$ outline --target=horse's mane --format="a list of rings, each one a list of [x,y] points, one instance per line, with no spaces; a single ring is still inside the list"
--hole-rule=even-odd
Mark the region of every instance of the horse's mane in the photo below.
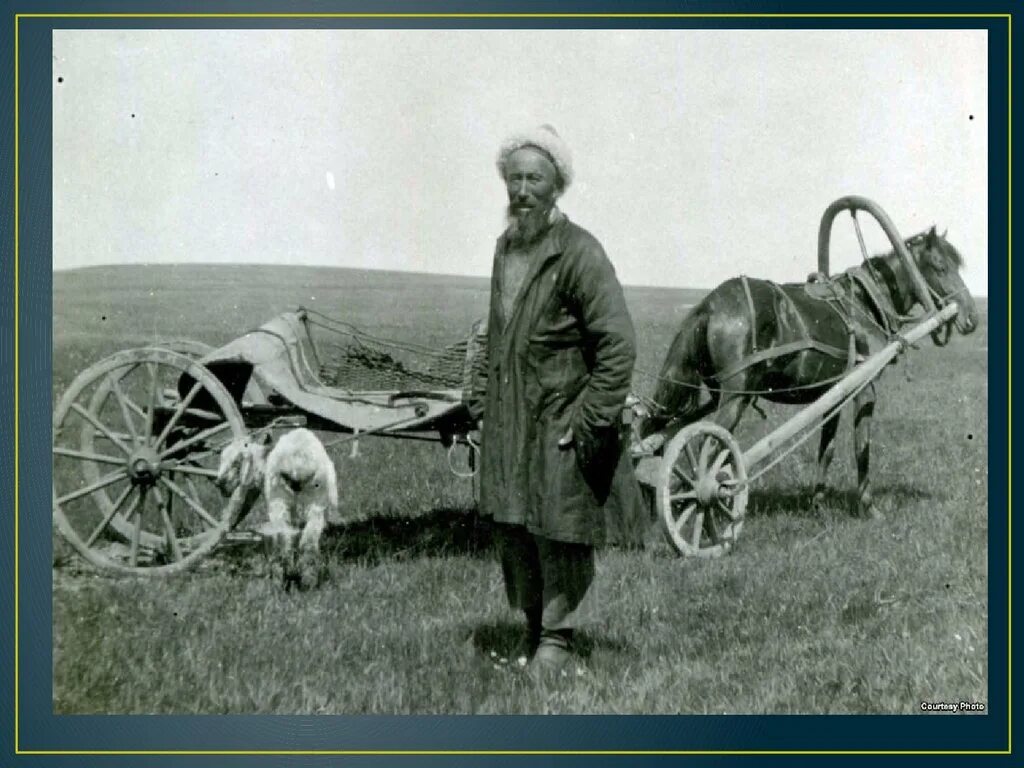
[[[936,244],[945,257],[959,270],[963,268],[965,263],[962,255],[957,248],[950,243],[946,238],[944,234],[937,234],[934,226],[906,239],[905,243],[909,249],[913,250],[914,246],[918,245],[924,242],[930,233],[936,233],[935,238]]]
[[[964,258],[957,248],[950,243],[943,235],[935,234],[936,244],[941,253],[959,270],[963,268],[965,263]],[[913,256],[918,257],[920,250],[929,234],[934,231],[934,226],[905,239],[904,243]],[[872,268],[881,268],[896,255],[894,249],[884,253],[880,253],[869,257],[868,262]],[[855,265],[852,269],[860,265]]]

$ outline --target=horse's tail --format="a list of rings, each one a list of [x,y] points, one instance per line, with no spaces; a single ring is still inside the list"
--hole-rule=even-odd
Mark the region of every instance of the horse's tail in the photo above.
[[[696,306],[683,320],[679,330],[673,340],[659,375],[650,412],[641,429],[642,436],[646,436],[663,428],[671,422],[681,421],[685,424],[692,415],[699,411],[702,379],[701,369],[709,361],[707,335],[709,313],[706,299]]]

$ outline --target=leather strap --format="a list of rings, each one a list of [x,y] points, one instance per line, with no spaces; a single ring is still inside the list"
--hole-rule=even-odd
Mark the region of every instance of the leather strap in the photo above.
[[[873,276],[862,269],[856,268],[848,271],[851,280],[861,287],[872,304],[877,314],[881,320],[881,324],[887,335],[892,335],[894,330],[890,315],[880,297],[880,290]]]
[[[749,368],[764,361],[807,350],[813,350],[834,358],[849,361],[849,351],[812,339],[801,339],[764,350],[753,354],[717,377],[720,384]]]
[[[756,318],[756,313],[747,277],[741,274],[740,278],[746,297],[750,311],[751,329],[752,351],[758,353]]]

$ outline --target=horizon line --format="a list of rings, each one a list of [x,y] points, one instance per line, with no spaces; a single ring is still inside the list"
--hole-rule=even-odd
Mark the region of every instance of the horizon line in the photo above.
[[[414,269],[401,269],[318,264],[279,264],[263,262],[187,262],[161,261],[159,262],[145,262],[103,263],[69,267],[52,267],[52,273],[66,273],[97,268],[123,267],[277,267],[344,270],[401,274],[414,274],[443,277],[470,278],[484,280],[490,279],[490,274],[464,274],[445,272],[432,272]],[[689,290],[709,292],[725,281],[721,281],[711,286],[689,285],[657,285],[622,282],[623,287],[662,290]],[[988,299],[988,292],[981,293],[971,290],[970,296]]]

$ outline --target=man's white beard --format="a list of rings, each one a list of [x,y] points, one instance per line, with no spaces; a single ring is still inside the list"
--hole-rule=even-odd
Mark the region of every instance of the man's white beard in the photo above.
[[[507,210],[506,215],[508,226],[506,232],[507,241],[514,247],[523,247],[531,245],[540,239],[551,226],[551,213],[554,207],[554,202],[544,207],[534,207],[521,216],[517,216],[510,205]]]

